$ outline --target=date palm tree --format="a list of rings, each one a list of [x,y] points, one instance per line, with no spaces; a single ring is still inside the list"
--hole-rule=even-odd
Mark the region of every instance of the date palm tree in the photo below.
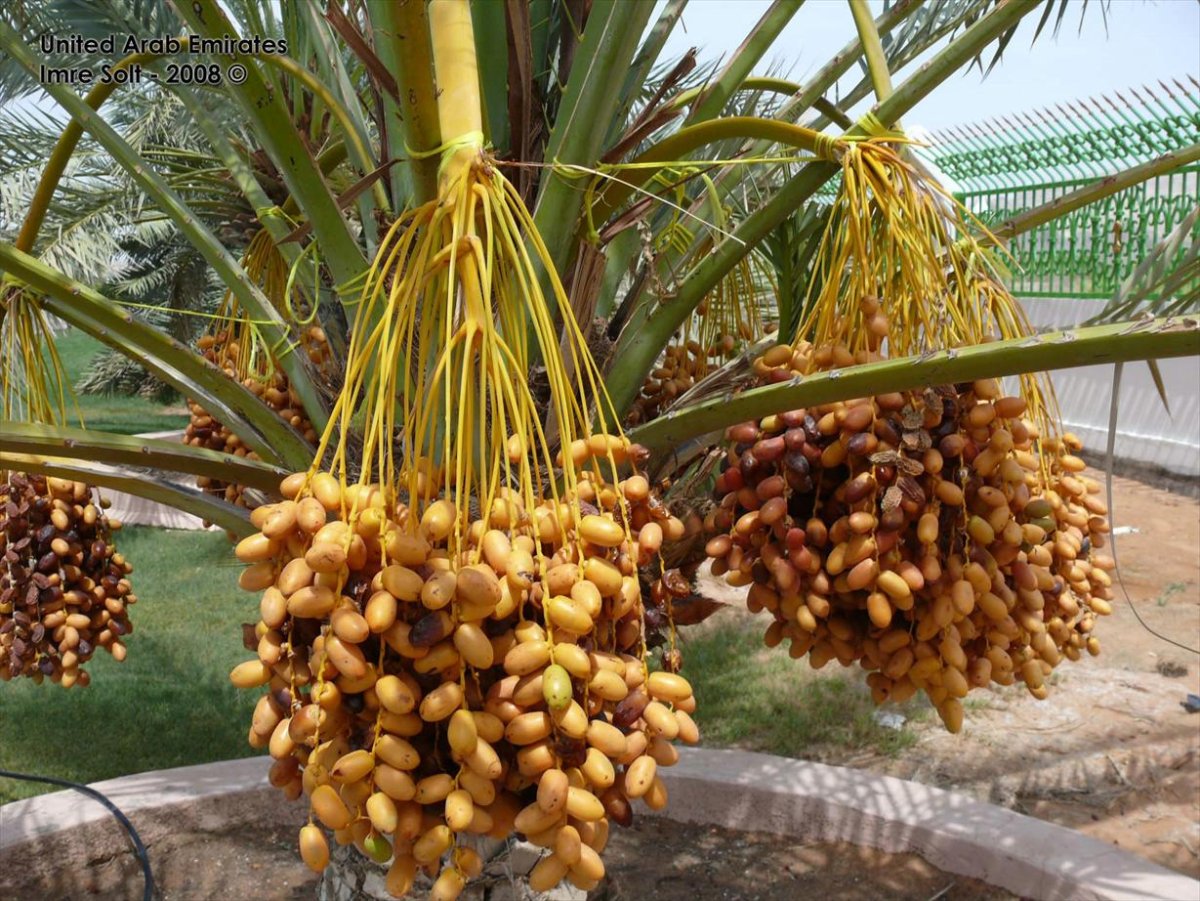
[[[1136,319],[1136,285],[1120,298],[1125,319],[1038,338],[1018,333],[962,349],[941,346],[860,364],[767,385],[755,380],[754,357],[820,322],[820,298],[837,294],[847,267],[828,265],[847,178],[879,176],[876,162],[851,170],[845,160],[875,154],[893,167],[872,184],[904,213],[912,196],[895,187],[898,176],[931,181],[905,147],[899,123],[944,81],[969,65],[990,66],[1028,16],[1042,29],[1062,20],[1066,0],[896,0],[872,18],[864,0],[847,0],[857,35],[802,84],[757,74],[803,0],[775,0],[733,54],[716,66],[662,58],[688,0],[457,0],[264,4],[251,0],[63,2],[9,6],[0,17],[0,101],[31,95],[40,65],[141,67],[160,76],[153,87],[97,84],[85,96],[62,84],[41,86],[71,122],[20,161],[31,180],[23,210],[6,204],[0,248],[0,326],[8,349],[0,466],[112,485],[200,515],[241,537],[255,533],[248,510],[166,479],[177,472],[253,489],[264,501],[279,497],[281,478],[336,453],[401,455],[454,431],[448,401],[422,400],[437,305],[414,282],[411,296],[382,300],[408,277],[408,261],[456,254],[472,216],[446,199],[480,158],[504,176],[504,188],[475,184],[497,247],[482,278],[495,280],[500,312],[472,319],[484,341],[502,342],[526,371],[494,364],[481,379],[506,399],[525,381],[542,414],[521,438],[544,438],[546,467],[575,426],[570,407],[546,400],[577,396],[597,422],[625,422],[650,474],[677,479],[674,497],[708,491],[690,463],[721,443],[726,427],[777,412],[875,394],[1095,363],[1200,353],[1194,296],[1172,300],[1171,317]],[[96,217],[133,217],[158,229],[142,246],[171,245],[181,272],[200,259],[224,296],[225,321],[289,387],[289,419],[240,371],[232,379],[203,353],[95,288],[99,259],[73,268],[60,249],[66,190],[108,205]],[[49,316],[87,332],[196,402],[254,454],[238,456],[204,447],[108,434],[73,423],[39,341]],[[922,272],[944,271],[962,246],[979,252],[1107,194],[1200,158],[1198,144],[985,230],[947,214],[942,257],[917,259]],[[286,53],[43,57],[38,35],[66,33],[270,37],[286,40]],[[189,138],[186,153],[145,139],[121,92],[162,97]],[[728,354],[675,379],[669,350],[704,334],[730,337]],[[904,217],[880,207],[863,236],[876,241]],[[407,421],[421,403],[434,409],[428,435]],[[329,347],[323,354],[297,353],[316,327]],[[894,246],[934,248],[908,225]],[[857,70],[862,77],[834,102],[830,90]],[[120,466],[157,470],[163,478],[130,478]],[[893,75],[927,53],[928,61],[899,81]],[[855,120],[845,112],[872,96],[871,109]],[[1180,286],[1159,268],[1140,277]],[[205,65],[203,84],[180,63]],[[673,385],[648,406],[645,392]],[[509,315],[526,302],[527,322]],[[119,193],[99,182],[119,178]]]
[[[73,267],[58,224],[69,190],[93,192],[98,227],[80,233],[113,235],[112,216],[138,210],[140,220],[185,242],[277,341],[293,326],[248,286],[223,225],[235,200],[246,226],[267,231],[305,284],[316,285],[321,318],[337,333],[379,243],[380,224],[433,195],[438,159],[423,152],[441,146],[431,58],[399,53],[409,30],[428,30],[422,4],[402,3],[386,11],[355,3],[276,11],[256,4],[26,4],[6,13],[0,85],[8,102],[33,92],[38,63],[97,65],[99,58],[39,60],[36,37],[60,27],[84,34],[273,34],[288,39],[289,54],[238,58],[249,74],[242,84],[155,86],[184,128],[208,141],[201,165],[186,167],[144,139],[156,129],[119,100],[147,90],[101,85],[85,98],[60,85],[45,88],[72,120],[51,152],[43,142],[24,149],[23,170],[31,179],[40,154],[45,164],[16,239],[0,250],[7,281],[38,297],[37,305],[135,359],[182,393],[208,402],[263,458],[254,468],[179,447],[152,446],[35,422],[7,422],[8,454],[86,473],[90,461],[128,462],[266,485],[282,470],[306,467],[313,451],[249,391],[211,372],[194,353],[143,322],[128,323],[122,306],[87,286],[99,282],[96,240]],[[993,59],[1027,15],[1046,25],[1064,14],[1066,3],[939,0],[895,3],[874,21],[851,2],[859,35],[802,85],[752,76],[801,3],[775,2],[728,61],[697,83],[691,56],[674,65],[659,56],[687,3],[673,0],[652,21],[653,3],[474,3],[473,9],[484,138],[534,211],[534,224],[570,294],[576,319],[600,323],[608,391],[618,412],[629,410],[664,348],[710,292],[748,256],[799,250],[798,216],[817,217],[838,167],[824,160],[709,167],[711,178],[678,177],[685,167],[737,153],[773,159],[796,148],[786,126],[804,120],[852,134],[866,123],[891,125],[960,68]],[[1149,327],[1122,338],[1119,324],[1078,334],[1068,350],[995,344],[949,360],[896,361],[826,379],[748,390],[737,407],[710,401],[670,408],[671,416],[638,425],[632,436],[657,454],[746,417],[815,400],[861,395],[876,385],[894,387],[1111,359],[1193,352],[1192,335]],[[140,490],[243,533],[248,526],[243,513],[150,480]],[[295,359],[281,364],[303,398],[309,421],[324,423],[330,399],[316,375]],[[1004,240],[1072,207],[1059,203],[993,231]],[[672,157],[649,187],[625,188],[651,170],[619,167],[622,162],[663,160]],[[824,96],[856,64],[866,73],[836,106]],[[773,292],[771,319],[794,323],[793,290]],[[889,73],[936,47],[933,59],[893,89]],[[1195,159],[1194,146],[1135,175],[1145,178]],[[870,119],[852,123],[843,111],[876,91]],[[744,205],[714,237],[714,205]],[[99,191],[89,165],[122,182],[120,193]],[[683,221],[685,238],[656,250],[653,239]],[[162,72],[172,60],[145,54],[125,61]],[[746,99],[772,101],[763,116],[729,115],[756,107]],[[77,460],[61,454],[67,433],[76,441]],[[228,190],[215,216],[211,183]],[[290,216],[269,200],[283,191]],[[102,484],[111,475],[98,467],[89,478]],[[789,276],[803,286],[805,268]]]

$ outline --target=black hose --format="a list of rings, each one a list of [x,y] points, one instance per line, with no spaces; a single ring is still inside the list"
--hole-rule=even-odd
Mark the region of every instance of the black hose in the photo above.
[[[143,872],[144,884],[143,901],[153,901],[154,893],[154,882],[147,850],[133,825],[123,812],[110,800],[105,795],[89,786],[51,777],[28,775],[0,769],[0,777],[24,781],[45,783],[72,789],[92,798],[107,808],[129,835]]]

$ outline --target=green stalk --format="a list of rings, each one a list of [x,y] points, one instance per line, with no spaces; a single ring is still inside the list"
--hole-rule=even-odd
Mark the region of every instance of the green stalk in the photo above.
[[[248,313],[260,322],[259,329],[270,346],[287,347],[290,340],[288,327],[264,295],[250,280],[237,262],[162,178],[102,117],[69,88],[62,85],[46,84],[43,89],[91,134],[173,222],[203,256]],[[300,398],[305,409],[317,415],[312,420],[316,428],[322,428],[324,420],[323,404],[301,354],[287,353],[280,356],[280,364]],[[38,71],[35,61],[19,34],[5,22],[0,21],[0,44],[32,75]]]
[[[242,84],[229,86],[229,90],[252,125],[261,144],[279,169],[288,188],[310,221],[340,296],[347,291],[352,300],[356,293],[350,287],[366,271],[367,263],[314,160],[307,146],[296,129],[278,86],[268,80],[252,58],[234,56],[228,62],[239,62],[246,67],[247,77]],[[220,38],[237,32],[216,0],[189,0],[175,6],[192,30],[203,37]]]
[[[396,2],[367,4],[375,49],[381,60],[396,77],[401,100],[393,115],[387,116],[389,151],[392,158],[410,157],[410,151],[429,151],[441,144],[427,12],[423,0],[400,0]],[[410,159],[406,166],[398,166],[393,169],[412,207],[436,198],[438,158]],[[396,208],[403,206],[398,198]]]
[[[590,166],[599,158],[606,131],[596,123],[610,123],[620,101],[621,75],[627,71],[654,6],[652,0],[594,0],[563,96],[559,112],[544,155],[544,162]],[[535,226],[545,242],[554,270],[561,273],[566,271],[578,232],[576,227],[583,204],[583,185],[579,180],[558,176],[548,169],[534,213]]]
[[[804,0],[775,0],[734,53],[722,71],[702,91],[686,121],[690,124],[706,121],[720,115],[730,97],[739,90],[753,68],[770,48],[780,33],[803,4]]]
[[[552,53],[550,45],[552,10],[561,0],[527,0],[529,8],[528,13],[530,35],[533,80],[538,84],[543,99],[550,96],[551,81],[554,77]]]
[[[814,109],[823,115],[831,122],[844,130],[852,129],[855,121],[849,117],[846,113],[825,98],[822,97],[815,100],[813,104]]]
[[[131,474],[81,460],[2,451],[0,455],[0,469],[10,469],[60,478],[83,481],[89,484],[108,488],[151,500],[194,515],[240,537],[245,537],[256,532],[257,528],[250,523],[248,510],[230,504],[202,492],[187,489],[172,483],[141,474]]]
[[[472,19],[483,101],[485,135],[497,154],[505,154],[510,148],[510,124],[508,120],[508,45],[506,37],[507,17],[504,0],[471,0]]]
[[[400,70],[399,42],[384,22],[400,8],[398,3],[378,3],[365,5],[369,23],[369,41],[372,49],[384,67],[395,79]],[[400,107],[401,92],[398,84],[395,96],[385,89],[379,92],[382,109],[382,120],[380,124],[382,151],[386,159],[400,159],[405,156],[404,145],[406,122]],[[413,173],[415,163],[409,166],[397,165],[388,170],[388,177],[393,205],[399,210],[407,207],[413,194]]]
[[[280,481],[287,473],[286,469],[231,454],[191,446],[177,441],[122,435],[86,429],[13,421],[0,421],[0,449],[5,452],[52,456],[66,456],[99,463],[139,467],[208,477],[255,488],[268,493],[277,494]]]
[[[344,141],[335,141],[317,156],[317,165],[323,176],[327,176],[334,172],[346,159],[348,155],[348,149]],[[287,216],[294,218],[301,212],[294,196],[289,194],[280,208]]]
[[[847,0],[853,17],[877,100],[883,102],[894,92],[886,55],[878,32],[865,0]]]
[[[805,202],[839,169],[835,164],[814,161],[782,185],[773,197],[742,222],[732,237],[721,242],[693,268],[681,284],[675,296],[658,305],[641,303],[619,338],[608,376],[608,391],[617,412],[627,411],[662,348],[699,302],[726,274],[784,219]],[[876,117],[885,124],[899,119],[957,69],[971,60],[981,49],[1035,8],[1041,0],[1011,0],[974,24],[922,67],[874,110]],[[850,134],[865,135],[865,130],[856,127]]]
[[[312,460],[312,449],[297,432],[251,392],[174,338],[141,322],[107,298],[7,244],[0,242],[0,269],[43,295],[41,307],[139,363],[187,396],[192,396],[265,460],[281,463],[291,470],[304,469]]]
[[[1193,320],[1165,317],[1148,322],[1121,323],[1055,332],[932,353],[924,356],[893,359],[816,374],[705,401],[673,412],[629,432],[630,439],[658,454],[666,453],[686,440],[716,432],[731,425],[782,411],[883,393],[1042,371],[1136,360],[1200,355],[1200,327]]]
[[[1193,144],[1181,149],[1163,154],[1151,160],[1109,176],[1058,197],[1043,205],[1026,211],[1000,223],[990,230],[992,237],[1003,243],[1020,234],[1103,198],[1119,192],[1133,185],[1193,163],[1200,161],[1200,144]],[[994,243],[986,236],[981,236],[981,243],[986,244]]]
[[[736,86],[736,92],[755,91],[762,91],[792,96],[797,94],[804,88],[800,84],[786,79],[766,76],[754,76],[746,78]],[[670,108],[677,108],[688,105],[702,93],[705,86],[701,85],[681,92],[670,98],[665,105]]]
[[[821,133],[780,120],[755,117],[723,117],[684,127],[651,147],[632,161],[629,169],[621,171],[620,182],[611,183],[598,197],[592,207],[593,222],[604,222],[631,197],[640,186],[651,179],[658,170],[645,164],[671,162],[684,159],[687,155],[702,147],[719,141],[739,138],[756,139],[811,151],[815,148]]]
[[[639,246],[641,238],[636,229],[628,228],[618,233],[606,247],[604,251],[608,258],[597,299],[597,305],[594,314],[595,318],[606,320],[613,314],[613,305],[619,285],[638,257]]]
[[[625,78],[621,94],[623,99],[616,122],[625,123],[642,88],[661,52],[669,36],[674,29],[689,0],[667,0],[665,6],[643,42]]]

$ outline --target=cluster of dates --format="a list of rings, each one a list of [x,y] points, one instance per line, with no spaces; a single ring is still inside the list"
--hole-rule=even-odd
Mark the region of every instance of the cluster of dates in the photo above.
[[[304,413],[300,398],[290,386],[286,375],[278,368],[261,377],[239,373],[241,349],[238,340],[227,329],[214,334],[203,336],[197,344],[202,355],[217,366],[230,378],[239,382],[274,410],[280,417],[299,431],[308,442],[316,444],[317,434]],[[195,401],[188,400],[189,420],[185,430],[184,444],[257,460],[259,456],[244,444],[242,440]],[[197,476],[197,485],[203,490],[236,505],[247,506],[243,486],[226,482],[206,476]],[[305,333],[303,345],[311,361],[320,369],[329,362],[330,349],[324,331],[313,325]]]
[[[104,514],[105,504],[86,483],[8,471],[0,482],[0,681],[26,675],[38,683],[47,678],[67,688],[89,683],[89,675],[82,667],[99,647],[108,650],[117,661],[124,660],[127,650],[121,639],[132,631],[127,608],[136,601],[128,576],[133,568],[114,547],[112,533],[121,525]]]
[[[707,347],[695,340],[685,340],[667,344],[661,359],[646,379],[627,418],[631,425],[651,421],[667,406],[710,372],[714,365],[729,357],[737,346],[737,340],[732,334],[724,334]]]
[[[531,885],[545,891],[565,879],[586,890],[599,884],[610,823],[629,824],[634,798],[660,809],[668,798],[658,768],[677,761],[673,740],[698,741],[688,681],[672,671],[649,672],[639,565],[656,557],[664,537],[681,537],[684,525],[655,500],[645,477],[634,474],[614,485],[593,472],[579,477],[574,495],[530,504],[504,488],[486,512],[462,514],[444,494],[441,473],[430,465],[421,473],[428,500],[414,509],[377,485],[346,485],[328,472],[291,475],[280,486],[285,501],[256,508],[251,519],[261,531],[239,542],[243,589],[261,591],[260,619],[254,628],[256,656],[232,670],[235,686],[267,688],[254,712],[248,740],[275,758],[269,779],[290,797],[308,796],[312,817],[300,834],[301,857],[316,870],[330,859],[326,829],[388,867],[387,888],[397,897],[409,892],[420,868],[434,878],[433,898],[454,898],[482,866],[472,836],[505,837],[516,832],[549,851],[530,874]],[[598,434],[569,449],[579,471],[595,456],[624,463],[630,452],[625,440]]]
[[[998,382],[987,380],[909,392],[897,392],[785,412],[729,428],[727,460],[716,484],[718,506],[709,514],[707,551],[714,572],[735,585],[749,585],[749,606],[774,615],[765,640],[771,647],[788,638],[791,655],[821,667],[831,660],[864,668],[875,702],[901,701],[923,690],[951,732],[962,728],[962,700],[972,688],[1022,681],[1036,698],[1047,696],[1046,678],[1061,661],[1100,651],[1092,632],[1096,616],[1110,613],[1112,558],[1099,552],[1109,527],[1098,483],[1084,475],[1077,438],[1042,435],[1027,417],[1024,398],[1002,396]],[[766,381],[785,380],[812,370],[813,358],[831,365],[854,358],[846,349],[776,346],[757,362]]]

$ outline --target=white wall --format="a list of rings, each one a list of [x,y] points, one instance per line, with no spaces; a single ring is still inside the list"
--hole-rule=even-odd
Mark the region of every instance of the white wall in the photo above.
[[[105,488],[100,493],[111,501],[111,507],[107,510],[108,515],[127,525],[143,525],[171,529],[198,530],[218,527],[205,525],[199,517],[139,496]],[[172,441],[182,441],[183,430],[141,434],[137,436]],[[195,476],[172,474],[165,477],[189,489],[195,490]]]
[[[1182,476],[1200,477],[1200,357],[1185,357],[1158,361],[1170,405],[1170,414],[1164,409],[1146,363],[1138,362],[1125,363],[1120,388],[1115,455],[1120,458],[1155,465]],[[1106,449],[1114,366],[1110,364],[1055,371],[1051,375],[1066,427],[1078,435],[1090,452],[1103,454]],[[1075,326],[1098,311],[1102,304],[1061,298],[1029,299],[1022,301],[1032,323],[1038,328]]]

